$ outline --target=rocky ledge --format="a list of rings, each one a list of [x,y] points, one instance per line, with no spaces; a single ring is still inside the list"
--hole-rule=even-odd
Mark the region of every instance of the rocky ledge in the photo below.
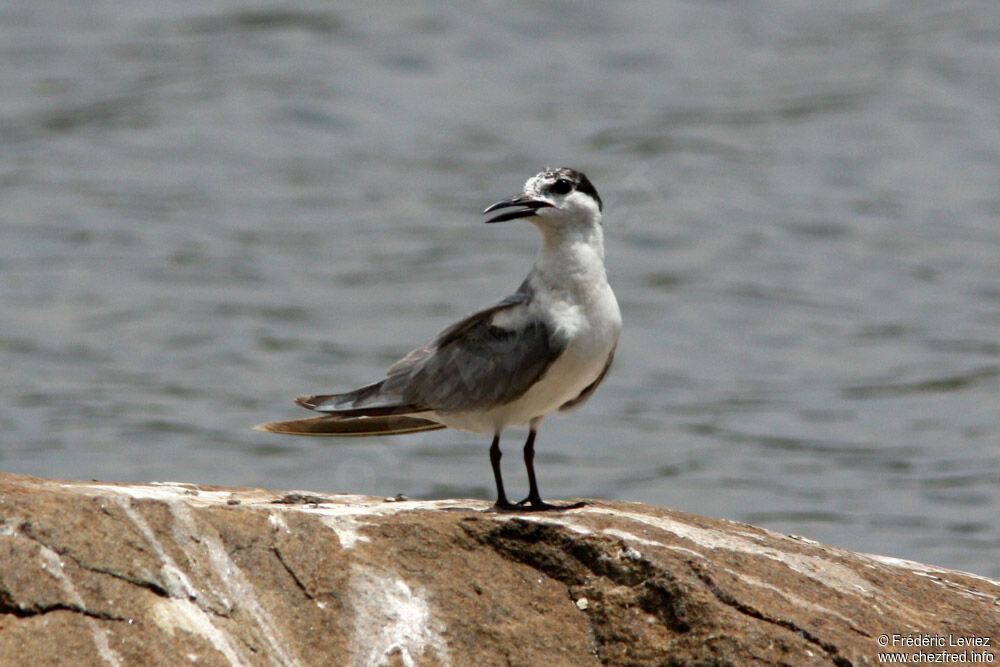
[[[966,656],[964,662],[996,663],[1000,636],[1000,581],[891,558],[860,554],[742,524],[632,503],[596,501],[581,509],[557,513],[493,513],[481,500],[391,501],[372,497],[193,486],[179,483],[127,484],[65,482],[0,474],[0,664],[112,664],[389,665],[778,664],[878,664],[880,653],[893,652],[917,661],[917,652]]]

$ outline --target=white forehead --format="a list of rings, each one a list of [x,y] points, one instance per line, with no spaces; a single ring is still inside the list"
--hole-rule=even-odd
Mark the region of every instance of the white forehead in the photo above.
[[[572,184],[571,193],[579,193],[587,196],[595,201],[599,210],[603,210],[603,204],[595,188],[586,176],[581,172],[565,167],[558,168],[548,168],[528,179],[524,186],[523,195],[531,197],[545,196],[551,194],[549,189],[552,184],[563,179]]]
[[[544,186],[552,183],[561,178],[566,178],[559,170],[547,169],[526,180],[524,187],[524,194],[529,195],[535,195],[539,194]]]
[[[542,172],[528,179],[525,183],[523,191],[525,195],[536,195],[540,193],[542,187],[546,182],[546,172]]]

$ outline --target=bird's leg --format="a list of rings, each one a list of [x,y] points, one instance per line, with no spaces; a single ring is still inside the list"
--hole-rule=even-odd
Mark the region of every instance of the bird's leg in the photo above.
[[[544,504],[540,497],[533,464],[534,460],[534,443],[537,432],[535,428],[531,428],[523,448],[523,455],[529,483],[529,496],[517,504],[521,506],[526,504],[537,505]]]
[[[523,451],[524,459],[529,481],[529,496],[517,504],[520,509],[530,511],[562,510],[579,508],[584,506],[588,503],[582,502],[566,505],[553,505],[542,501],[538,488],[534,467],[534,443],[537,431],[536,427],[531,427]]]
[[[504,510],[517,510],[517,506],[509,502],[506,496],[503,484],[500,463],[502,453],[499,446],[500,435],[498,431],[494,436],[490,450],[490,459],[495,479],[497,494],[497,499],[493,509]]]

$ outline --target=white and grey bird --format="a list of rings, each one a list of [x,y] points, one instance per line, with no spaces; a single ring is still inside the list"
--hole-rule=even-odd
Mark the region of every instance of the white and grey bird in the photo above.
[[[586,175],[568,168],[546,169],[527,181],[520,196],[490,205],[483,214],[504,210],[486,222],[526,219],[538,228],[543,240],[532,270],[515,293],[443,330],[432,342],[414,350],[390,367],[385,378],[347,393],[298,397],[295,402],[324,416],[259,425],[258,430],[285,434],[327,436],[375,436],[418,432],[450,427],[493,436],[490,455],[497,491],[497,510],[535,510],[568,509],[579,505],[552,506],[541,499],[534,471],[534,442],[541,420],[552,412],[573,409],[589,398],[610,368],[622,324],[618,303],[606,277],[602,221],[603,203]],[[530,430],[523,451],[529,484],[529,496],[516,505],[507,500],[500,469],[500,434],[507,427],[527,424]]]

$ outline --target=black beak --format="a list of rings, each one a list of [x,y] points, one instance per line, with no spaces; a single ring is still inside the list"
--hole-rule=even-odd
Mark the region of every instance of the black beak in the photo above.
[[[484,214],[503,208],[519,207],[515,210],[500,214],[486,221],[488,223],[493,223],[534,216],[538,209],[554,206],[546,201],[532,199],[528,197],[522,196],[510,200],[502,201],[496,203],[490,206],[483,211]]]

